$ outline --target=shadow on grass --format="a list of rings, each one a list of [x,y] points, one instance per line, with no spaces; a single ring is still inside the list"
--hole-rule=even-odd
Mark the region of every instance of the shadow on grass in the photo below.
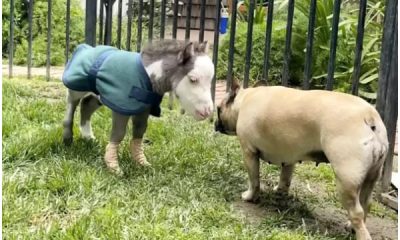
[[[338,210],[331,206],[321,207],[308,203],[294,195],[280,193],[270,189],[262,192],[257,203],[244,202],[239,200],[233,202],[233,208],[248,221],[253,224],[258,224],[262,227],[288,229],[301,231],[310,236],[322,234],[330,238],[337,239],[354,239],[353,234],[345,228],[346,219]]]

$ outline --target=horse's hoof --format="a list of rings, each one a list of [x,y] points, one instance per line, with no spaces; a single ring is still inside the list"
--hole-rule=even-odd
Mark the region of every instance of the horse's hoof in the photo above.
[[[146,167],[150,167],[151,165],[151,163],[150,163],[146,160],[142,161],[138,162],[140,161],[135,161],[141,166]]]
[[[65,146],[70,146],[72,144],[73,140],[73,138],[71,137],[63,137],[63,142]]]
[[[153,144],[153,142],[151,140],[147,139],[143,139],[143,143],[149,145]]]
[[[115,168],[108,167],[108,170],[112,173],[118,176],[123,176],[124,174],[122,170],[121,171],[120,167],[113,167]]]
[[[82,135],[82,138],[87,141],[92,141],[96,140],[95,136],[93,135]]]

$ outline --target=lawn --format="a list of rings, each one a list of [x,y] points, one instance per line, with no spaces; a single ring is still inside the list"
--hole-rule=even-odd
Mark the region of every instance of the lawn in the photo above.
[[[65,90],[60,82],[47,82],[37,79],[29,81],[20,78],[11,80],[3,79],[3,231],[3,239],[278,239],[354,239],[354,235],[345,229],[346,218],[335,193],[334,176],[329,165],[321,164],[316,168],[314,164],[302,163],[296,170],[290,196],[281,196],[271,190],[278,180],[279,168],[268,164],[262,164],[262,178],[266,188],[257,204],[245,203],[240,200],[240,193],[246,189],[247,176],[242,163],[239,145],[235,138],[214,133],[212,124],[208,121],[196,122],[186,115],[180,115],[179,110],[168,110],[164,101],[161,118],[151,118],[146,136],[150,143],[145,146],[145,152],[152,167],[143,168],[131,161],[127,145],[130,137],[126,137],[120,151],[120,164],[126,175],[119,177],[108,172],[102,159],[110,130],[110,111],[104,107],[93,116],[93,123],[96,141],[86,141],[80,138],[77,126],[78,115],[75,120],[75,135],[73,146],[65,147],[62,143],[62,122],[65,106]],[[374,239],[388,238],[397,239],[397,214],[375,201],[367,224]]]

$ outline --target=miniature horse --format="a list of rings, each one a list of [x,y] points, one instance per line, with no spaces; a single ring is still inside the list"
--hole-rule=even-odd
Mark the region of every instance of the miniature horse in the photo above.
[[[151,43],[144,47],[140,53],[135,53],[124,51],[108,46],[98,46],[94,48],[87,45],[80,45],[74,53],[63,74],[63,81],[68,89],[67,108],[63,124],[64,128],[63,135],[63,140],[66,145],[72,144],[73,134],[73,119],[76,108],[79,103],[81,113],[80,130],[82,137],[90,139],[94,138],[90,121],[91,115],[103,104],[112,109],[112,128],[110,138],[104,158],[107,166],[110,170],[120,175],[122,171],[119,166],[117,153],[119,145],[125,136],[128,121],[132,116],[133,132],[133,138],[130,143],[131,157],[141,165],[149,165],[143,152],[142,141],[146,129],[149,115],[160,116],[160,103],[165,92],[171,92],[175,95],[186,112],[199,121],[208,118],[213,113],[213,103],[211,95],[211,83],[214,73],[214,65],[208,54],[208,42],[200,43],[187,42],[172,40],[165,40]]]

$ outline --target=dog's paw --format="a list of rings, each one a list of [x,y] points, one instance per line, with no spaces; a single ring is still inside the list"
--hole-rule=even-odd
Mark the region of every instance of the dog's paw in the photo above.
[[[345,229],[348,231],[353,233],[354,235],[355,231],[352,225],[350,220],[348,220],[345,225]]]
[[[243,192],[241,196],[243,201],[254,202],[257,200],[258,196],[254,190],[248,190],[244,192]]]
[[[273,190],[278,193],[285,194],[287,195],[289,191],[289,188],[287,187],[283,187],[278,185],[274,187]]]

